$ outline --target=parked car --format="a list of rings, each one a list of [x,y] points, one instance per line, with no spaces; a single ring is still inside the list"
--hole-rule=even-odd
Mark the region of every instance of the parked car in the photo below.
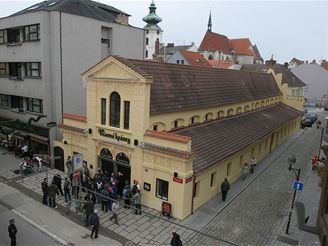
[[[304,118],[306,119],[302,119],[301,122],[301,128],[305,129],[303,128],[307,127],[312,127],[313,123],[311,119],[309,118]]]
[[[311,114],[308,114],[306,118],[311,120],[312,122],[313,123],[317,121],[318,117],[318,115],[313,113],[309,113]]]

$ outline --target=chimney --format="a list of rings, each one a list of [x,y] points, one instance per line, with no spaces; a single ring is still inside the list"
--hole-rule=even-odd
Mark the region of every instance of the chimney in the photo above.
[[[118,24],[127,25],[129,25],[129,17],[125,15],[120,14],[116,16],[116,19],[115,19]]]
[[[265,65],[268,66],[274,66],[276,64],[276,60],[273,59],[273,56],[271,56],[271,59],[266,61],[265,60]]]
[[[288,64],[289,66],[288,62],[285,62],[284,65],[284,67],[288,69]]]

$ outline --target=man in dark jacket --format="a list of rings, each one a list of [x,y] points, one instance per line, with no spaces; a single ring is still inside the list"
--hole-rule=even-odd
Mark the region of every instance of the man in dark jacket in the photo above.
[[[85,212],[86,213],[86,217],[85,226],[88,226],[89,224],[89,219],[90,215],[94,212],[94,204],[93,202],[89,197],[83,205],[83,209]]]
[[[15,225],[15,221],[16,220],[12,219],[9,221],[10,223],[8,227],[9,236],[11,239],[11,246],[16,246],[16,239],[17,229]]]
[[[172,231],[172,235],[171,244],[170,242],[171,246],[182,246],[182,242],[180,238],[180,235],[174,231]]]
[[[57,208],[56,203],[56,197],[57,189],[58,189],[56,184],[55,184],[53,180],[52,182],[48,187],[49,204],[50,208],[51,207]]]
[[[99,216],[97,214],[97,210],[94,210],[93,214],[90,216],[89,221],[89,222],[92,227],[92,229],[90,237],[93,238],[94,233],[95,234],[95,238],[98,238],[98,232],[100,223]]]
[[[59,192],[62,196],[64,195],[63,192],[61,182],[62,184],[62,179],[60,174],[56,174],[53,178],[53,180],[57,186],[58,190],[57,191],[57,195],[59,195]]]
[[[41,184],[41,186],[43,194],[43,204],[46,205],[48,204],[48,200],[47,202],[48,196],[48,187],[47,180],[45,177],[43,181]]]
[[[226,199],[227,194],[229,189],[230,189],[230,185],[226,177],[223,182],[221,184],[222,200],[223,201],[227,200]]]

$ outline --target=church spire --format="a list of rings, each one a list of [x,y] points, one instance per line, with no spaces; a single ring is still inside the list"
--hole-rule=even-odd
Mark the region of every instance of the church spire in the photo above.
[[[162,20],[156,13],[156,7],[154,1],[155,0],[152,0],[152,2],[149,8],[149,14],[143,18],[143,22],[144,20],[147,24],[147,26],[156,25],[158,25],[156,24],[162,21]]]
[[[212,31],[212,27],[211,14],[211,10],[210,13],[208,23],[208,31],[211,32]]]

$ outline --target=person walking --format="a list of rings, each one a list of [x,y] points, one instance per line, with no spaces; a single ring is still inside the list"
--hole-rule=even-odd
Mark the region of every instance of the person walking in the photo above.
[[[71,200],[70,192],[71,188],[71,186],[70,182],[67,177],[65,177],[64,186],[64,190],[65,202],[68,202],[68,200]]]
[[[225,201],[226,199],[227,194],[230,188],[230,184],[227,179],[226,177],[223,182],[222,181],[221,185],[222,201]]]
[[[248,164],[246,163],[244,163],[244,165],[242,169],[242,180],[245,180],[246,177],[248,172]]]
[[[180,236],[177,232],[176,234],[176,231],[172,231],[172,238],[170,244],[172,246],[181,246],[183,245],[181,239],[180,240]]]
[[[114,218],[115,221],[115,224],[119,225],[118,224],[118,219],[119,203],[115,200],[113,200],[112,205],[112,216],[110,218],[111,222]]]
[[[56,197],[57,189],[58,189],[56,184],[55,184],[53,180],[52,182],[48,187],[49,204],[50,207],[57,208],[56,203]]]
[[[83,210],[85,210],[86,217],[85,226],[88,226],[89,224],[89,219],[90,215],[94,212],[94,205],[93,201],[89,198],[88,199],[83,205]]]
[[[15,225],[15,220],[13,219],[12,218],[9,222],[8,230],[10,239],[11,239],[11,246],[16,246],[16,239],[17,229]]]
[[[135,214],[137,214],[141,215],[141,194],[139,188],[133,196],[135,208]]]
[[[251,164],[250,169],[251,175],[253,173],[257,163],[255,157],[252,157],[251,160]]]
[[[98,238],[98,233],[100,222],[99,216],[97,214],[97,210],[94,210],[92,215],[90,216],[89,220],[90,226],[91,224],[92,229],[90,237],[93,239],[93,234],[94,236],[94,238]]]
[[[104,211],[108,212],[108,207],[109,193],[106,189],[102,189],[100,192],[100,196],[102,207],[102,211],[106,210]]]
[[[46,205],[48,204],[48,185],[47,180],[45,177],[44,180],[41,182],[41,186],[43,194],[43,204]]]

